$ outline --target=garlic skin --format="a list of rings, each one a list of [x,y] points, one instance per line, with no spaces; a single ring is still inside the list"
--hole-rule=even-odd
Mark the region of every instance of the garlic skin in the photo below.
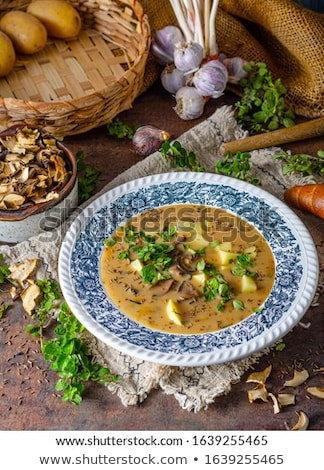
[[[174,51],[174,63],[177,69],[185,73],[192,72],[197,69],[200,65],[204,55],[204,51],[202,46],[198,43],[194,42],[180,42],[176,43]]]
[[[186,75],[175,67],[173,63],[165,67],[160,76],[162,86],[166,89],[169,93],[174,94],[182,87],[186,85],[187,81]]]
[[[202,65],[199,69],[194,75],[192,80],[193,84],[196,88],[199,95],[206,97],[211,97],[215,99],[220,97],[223,93],[225,91],[228,80],[228,73],[226,68],[224,64],[218,60],[211,60]]]
[[[205,103],[205,99],[197,93],[197,91],[194,87],[190,86],[184,86],[178,90],[175,97],[176,99],[176,105],[174,108],[175,111],[180,118],[184,120],[190,120],[195,119],[199,117],[203,114]]]
[[[160,148],[162,143],[170,138],[170,134],[169,133],[154,126],[150,125],[145,125],[140,127],[136,130],[132,139],[132,143],[136,151],[136,153],[144,157],[149,155],[156,151]]]
[[[151,51],[155,58],[158,63],[162,65],[172,64],[174,60],[174,54],[175,44],[183,41],[184,39],[181,30],[177,26],[169,25],[157,31],[151,43]]]

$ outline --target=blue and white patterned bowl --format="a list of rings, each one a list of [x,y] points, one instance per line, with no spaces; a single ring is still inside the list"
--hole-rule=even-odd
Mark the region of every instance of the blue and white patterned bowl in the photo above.
[[[295,326],[307,310],[315,294],[319,270],[317,254],[312,238],[300,219],[281,201],[262,189],[239,180],[210,173],[182,172],[173,172],[149,176],[128,182],[109,191],[92,202],[72,223],[64,239],[59,256],[59,276],[63,294],[71,309],[88,331],[107,344],[125,353],[150,361],[169,365],[194,366],[226,362],[240,359],[271,345],[281,338]],[[273,288],[262,311],[235,325],[213,333],[189,335],[179,335],[155,331],[138,324],[118,310],[107,295],[100,281],[100,261],[104,240],[110,236],[121,223],[139,213],[155,207],[180,203],[203,204],[220,208],[236,214],[256,227],[263,235],[271,246],[276,261],[276,274]]]

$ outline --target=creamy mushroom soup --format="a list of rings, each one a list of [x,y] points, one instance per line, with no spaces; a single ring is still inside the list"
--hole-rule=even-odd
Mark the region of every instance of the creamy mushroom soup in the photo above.
[[[120,227],[116,231],[109,239],[105,240],[100,267],[102,283],[109,297],[119,310],[137,322],[155,330],[179,334],[199,334],[216,331],[237,323],[251,315],[260,311],[272,288],[275,274],[275,261],[270,247],[260,232],[241,218],[220,209],[202,205],[176,204],[153,209],[136,216]]]

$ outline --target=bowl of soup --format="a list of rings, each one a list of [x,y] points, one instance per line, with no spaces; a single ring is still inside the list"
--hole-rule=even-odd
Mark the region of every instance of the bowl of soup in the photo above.
[[[315,247],[305,226],[285,204],[260,188],[236,179],[209,173],[183,172],[173,172],[144,177],[114,188],[93,201],[72,223],[61,247],[59,259],[59,277],[64,296],[75,314],[90,332],[106,343],[126,353],[155,362],[172,365],[192,366],[226,362],[239,359],[274,343],[293,327],[305,313],[315,293],[318,274],[318,262]]]

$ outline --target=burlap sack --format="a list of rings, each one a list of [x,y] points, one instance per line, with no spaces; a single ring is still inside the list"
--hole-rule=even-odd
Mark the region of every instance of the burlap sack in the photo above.
[[[239,56],[247,60],[264,61],[273,74],[274,79],[280,77],[288,89],[287,98],[287,103],[297,114],[307,117],[315,117],[324,116],[324,15],[305,8],[290,0],[220,0],[216,21],[217,42],[220,51],[231,57]],[[163,8],[159,0],[142,0],[143,7],[149,18],[153,37],[155,31],[169,24],[178,24],[169,2],[163,2]],[[158,77],[161,69],[155,62],[153,57],[150,57],[147,64],[146,87],[150,86]]]

